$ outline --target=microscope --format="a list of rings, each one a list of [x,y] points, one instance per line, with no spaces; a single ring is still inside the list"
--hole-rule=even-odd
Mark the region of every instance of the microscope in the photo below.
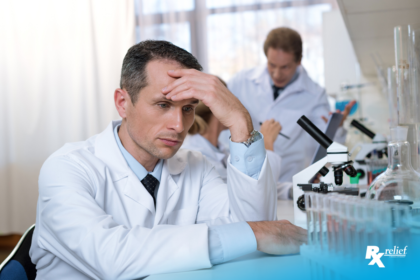
[[[353,162],[350,160],[347,147],[335,142],[330,139],[313,124],[304,114],[297,122],[303,129],[323,147],[327,150],[327,156],[314,163],[305,169],[293,176],[294,217],[295,225],[306,228],[306,215],[303,195],[305,191],[310,191],[323,193],[334,192],[346,193],[353,195],[358,195],[358,189],[340,187],[343,183],[343,172],[352,177],[356,177],[357,173],[352,164]],[[321,183],[310,183],[311,179],[319,173],[323,177],[324,177]],[[331,166],[332,172],[328,169],[326,165]]]
[[[350,153],[351,156],[355,150],[360,147],[360,149],[354,159],[354,167],[359,175],[359,184],[362,185],[368,186],[370,183],[368,179],[368,164],[366,161],[367,157],[368,159],[375,150],[377,151],[378,158],[382,158],[384,154],[387,155],[387,140],[383,135],[374,133],[359,122],[355,120],[352,120],[351,125],[357,128],[357,129],[368,137],[372,139],[372,143],[357,143],[353,148]]]

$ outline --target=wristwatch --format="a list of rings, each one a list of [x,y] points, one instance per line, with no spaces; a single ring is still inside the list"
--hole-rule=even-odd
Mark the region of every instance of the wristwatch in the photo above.
[[[243,142],[238,142],[243,144],[247,147],[248,147],[253,143],[262,138],[260,133],[258,131],[254,130],[250,133],[250,137],[247,140]],[[229,139],[231,138],[230,136]]]

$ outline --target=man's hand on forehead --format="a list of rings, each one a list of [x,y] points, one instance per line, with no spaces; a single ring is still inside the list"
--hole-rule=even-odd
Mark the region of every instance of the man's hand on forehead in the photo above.
[[[197,99],[202,101],[205,105],[209,107],[212,112],[221,123],[230,129],[232,137],[232,141],[237,142],[241,142],[247,140],[253,128],[251,119],[249,113],[242,104],[222,83],[216,76],[204,73],[194,69],[179,69],[168,71],[168,75],[177,79],[163,89],[162,92],[168,99],[175,101],[190,99]]]

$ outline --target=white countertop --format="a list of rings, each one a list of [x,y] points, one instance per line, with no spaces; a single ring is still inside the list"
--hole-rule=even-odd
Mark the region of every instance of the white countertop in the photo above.
[[[180,280],[199,279],[208,280],[219,279],[221,280],[236,279],[309,279],[309,270],[304,269],[297,274],[296,271],[302,270],[303,258],[299,255],[293,255],[279,256],[269,255],[259,252],[254,252],[226,263],[217,265],[211,268],[192,271],[155,275],[147,277],[148,280]],[[278,200],[277,205],[277,218],[280,220],[286,219],[293,223],[294,222],[293,207],[293,200]]]

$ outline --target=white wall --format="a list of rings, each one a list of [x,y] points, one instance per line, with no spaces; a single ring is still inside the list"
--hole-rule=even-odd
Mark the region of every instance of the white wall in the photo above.
[[[18,1],[0,1],[0,32],[2,39],[0,46],[0,234],[22,233],[35,222],[38,193],[38,179],[40,168],[49,155],[66,143],[84,140],[93,135],[102,131],[112,119],[118,118],[113,99],[114,90],[119,87],[119,78],[123,58],[128,48],[134,44],[134,4],[132,0],[115,1],[111,0],[20,0]]]
[[[340,94],[340,85],[344,82],[350,84],[369,83],[370,85],[365,87],[360,90],[360,101],[361,109],[359,117],[365,118],[365,124],[377,133],[389,134],[388,123],[389,115],[386,94],[382,93],[377,81],[377,79],[368,79],[361,74],[358,74],[358,61],[356,56],[348,33],[341,14],[339,10],[323,13],[323,34],[324,54],[325,76],[325,86],[326,90],[329,95]],[[351,139],[353,135],[349,135],[348,146],[351,148],[357,139]],[[352,119],[353,115],[348,118]]]

